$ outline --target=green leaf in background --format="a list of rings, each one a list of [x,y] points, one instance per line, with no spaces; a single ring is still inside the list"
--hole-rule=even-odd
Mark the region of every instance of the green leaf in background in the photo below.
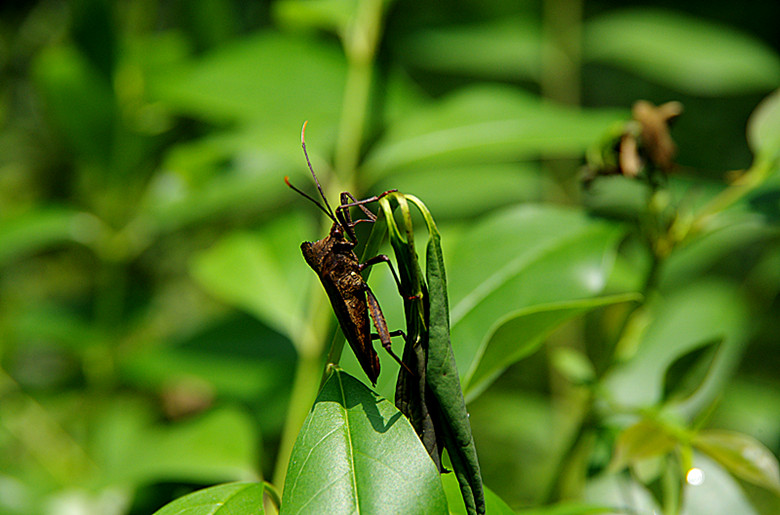
[[[587,503],[573,502],[563,502],[559,504],[543,508],[516,511],[517,515],[588,515],[611,514],[615,514],[615,508],[606,506]]]
[[[461,235],[453,247],[449,247],[448,270],[452,303],[452,340],[458,366],[462,373],[465,392],[471,392],[473,378],[487,344],[499,326],[519,310],[540,305],[591,298],[601,294],[610,272],[617,245],[623,233],[621,226],[591,219],[579,212],[556,207],[525,205],[500,212],[483,220]],[[480,373],[484,379],[496,370],[495,362]]]
[[[302,317],[305,297],[300,294],[310,283],[311,276],[306,271],[306,265],[300,255],[299,243],[308,230],[303,215],[294,214],[279,218],[267,224],[257,233],[236,232],[227,236],[221,241],[195,258],[192,264],[192,274],[200,284],[216,297],[250,312],[269,326],[286,335],[294,342],[306,323]]]
[[[673,450],[677,443],[677,439],[672,435],[658,422],[648,419],[643,419],[622,431],[617,440],[613,456],[609,468],[612,472],[617,472],[628,466],[635,465],[646,459],[663,455]]]
[[[304,0],[282,0],[272,5],[274,19],[282,26],[299,29],[316,29],[327,30],[339,35],[344,34],[349,24],[354,18],[359,2],[355,0]]]
[[[706,277],[717,264],[749,248],[756,248],[777,237],[777,227],[768,223],[764,216],[754,213],[731,210],[714,219],[711,229],[692,238],[673,252],[664,264],[664,272],[659,286],[663,289],[672,289],[675,285],[692,281],[699,277]]]
[[[604,386],[610,391],[613,401],[625,407],[644,407],[653,405],[661,401],[667,369],[682,355],[715,340],[723,340],[704,380],[690,397],[676,402],[674,407],[682,416],[691,416],[709,404],[728,378],[742,350],[748,331],[748,314],[738,291],[730,284],[713,280],[703,280],[688,285],[683,289],[665,294],[663,298],[650,304],[651,322],[641,338],[638,349],[628,362],[616,368],[604,379]]]
[[[754,154],[759,155],[765,154],[769,156],[775,156],[780,150],[780,89],[778,89],[762,101],[753,112],[748,122],[747,133],[748,142]]]
[[[90,451],[101,470],[98,485],[146,484],[163,481],[213,482],[256,479],[258,475],[256,469],[259,457],[258,441],[253,422],[247,413],[234,408],[222,408],[204,413],[187,421],[166,425],[155,423],[152,411],[137,399],[115,399],[114,404],[100,414],[96,422],[96,431],[90,446]]]
[[[745,434],[729,431],[709,429],[699,432],[692,442],[695,447],[715,460],[728,471],[735,476],[770,490],[780,496],[780,468],[778,460],[768,448],[756,439]]]
[[[697,485],[687,484],[684,494],[682,512],[685,515],[711,514],[716,515],[774,515],[775,511],[759,511],[756,506],[752,505],[742,485],[718,463],[706,455],[695,452],[693,458],[693,466],[701,471],[701,483]]]
[[[469,383],[468,398],[475,397],[509,366],[537,350],[553,330],[565,322],[596,308],[624,302],[638,301],[642,297],[636,293],[568,301],[531,306],[506,315],[503,320],[495,322],[497,327],[491,337],[486,341]]]
[[[408,192],[414,192],[415,196],[424,200],[431,212],[436,213],[437,219],[471,219],[476,216],[502,207],[540,199],[544,192],[554,187],[549,178],[544,174],[539,166],[531,163],[494,163],[480,164],[476,163],[472,165],[429,168],[425,167],[411,167],[388,176],[372,187],[372,191],[384,191],[391,189]],[[452,184],[457,184],[458,188],[442,188],[442,181]]]
[[[442,474],[442,483],[449,507],[449,515],[464,515],[467,513],[462,500],[459,484],[454,474]],[[491,515],[495,514],[502,515],[514,515],[515,513],[502,499],[488,488],[485,487],[485,503],[486,513]]]
[[[733,29],[671,11],[638,8],[610,12],[586,21],[584,28],[583,59],[587,62],[600,62],[618,66],[652,81],[689,94],[713,96],[759,92],[774,89],[780,84],[780,56],[759,40]]]
[[[417,32],[406,38],[400,45],[400,55],[412,66],[433,71],[481,77],[489,79],[512,80],[540,80],[541,70],[542,37],[539,23],[528,18],[512,18],[502,17],[482,24],[438,27]]]
[[[13,217],[0,218],[0,263],[49,248],[55,245],[64,243],[75,242],[88,245],[94,243],[103,228],[100,220],[90,214],[63,208],[51,208],[32,211]]]
[[[290,461],[282,501],[281,513],[432,513],[447,513],[447,503],[436,468],[408,421],[390,402],[377,396],[359,381],[336,368],[321,391],[299,434]]]
[[[152,96],[183,112],[217,122],[232,121],[259,123],[281,129],[276,138],[281,142],[288,138],[283,134],[297,134],[303,120],[310,120],[311,127],[322,127],[327,134],[335,128],[340,114],[345,71],[345,59],[338,49],[299,37],[289,37],[269,30],[223,46],[190,65],[171,69],[168,75],[158,77],[155,82],[149,85]]]
[[[392,125],[367,156],[364,166],[365,177],[369,180],[377,180],[406,167],[462,165],[466,162],[483,163],[542,156],[577,157],[616,120],[626,118],[626,114],[615,110],[577,109],[542,102],[540,98],[515,88],[491,85],[480,85],[463,89],[447,96],[434,105],[405,117]]]
[[[175,500],[159,510],[153,515],[236,515],[251,514],[263,515],[265,511],[263,505],[263,494],[266,487],[261,483],[254,483],[238,482],[219,485],[194,492],[190,494]]]
[[[48,48],[41,52],[34,66],[35,83],[43,95],[54,119],[63,136],[78,154],[92,164],[107,166],[112,156],[110,154],[113,143],[115,123],[118,117],[114,94],[111,88],[111,83],[104,77],[74,48],[65,46]]]

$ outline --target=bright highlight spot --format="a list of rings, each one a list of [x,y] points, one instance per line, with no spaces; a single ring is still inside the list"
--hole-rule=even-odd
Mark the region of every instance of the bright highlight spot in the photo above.
[[[686,476],[687,483],[693,486],[697,486],[701,485],[704,481],[704,473],[701,469],[694,467],[689,470]]]

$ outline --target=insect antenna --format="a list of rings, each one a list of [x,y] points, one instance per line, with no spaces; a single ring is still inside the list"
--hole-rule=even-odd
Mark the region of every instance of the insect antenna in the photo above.
[[[284,180],[288,187],[289,187],[301,195],[309,200],[313,203],[328,216],[331,220],[340,225],[341,225],[332,213],[323,207],[321,203],[296,187],[289,182],[289,177],[285,175]]]

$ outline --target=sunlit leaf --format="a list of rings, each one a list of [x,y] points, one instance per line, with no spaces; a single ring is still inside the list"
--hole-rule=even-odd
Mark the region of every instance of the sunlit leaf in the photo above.
[[[220,515],[243,514],[251,513],[261,515],[265,513],[263,505],[263,495],[265,488],[262,483],[229,483],[200,490],[175,500],[159,510],[153,515]]]
[[[771,490],[780,495],[780,467],[777,459],[767,447],[751,436],[735,432],[711,429],[703,431],[696,435],[692,443],[700,450],[708,455],[719,463],[732,474],[740,478]]]
[[[390,402],[377,396],[358,381],[336,369],[323,387],[298,436],[289,464],[282,501],[282,513],[296,513],[303,511],[314,513],[358,512],[375,513],[446,513],[446,501],[437,470],[408,421]]]
[[[472,388],[472,380],[486,345],[494,333],[510,316],[525,308],[553,303],[585,299],[599,295],[605,286],[622,229],[618,226],[590,219],[579,212],[559,208],[527,205],[506,210],[482,221],[463,234],[454,247],[449,249],[447,262],[451,288],[452,339],[459,370],[465,371],[464,388],[467,392]],[[497,364],[484,371],[483,378],[493,372]]]
[[[747,327],[747,313],[740,294],[730,284],[710,280],[691,284],[680,290],[665,295],[662,301],[650,305],[650,323],[640,340],[638,349],[628,362],[614,370],[605,380],[604,384],[609,389],[614,401],[626,406],[636,407],[653,405],[661,400],[666,370],[679,356],[713,341],[722,340],[719,351],[703,381],[690,396],[676,403],[676,408],[681,415],[691,416],[709,404],[728,378],[745,342]]]
[[[640,296],[633,294],[621,295],[559,302],[530,306],[509,314],[501,321],[497,321],[498,326],[488,341],[471,378],[469,390],[470,396],[474,396],[491,382],[504,370],[513,363],[534,352],[541,346],[545,338],[557,327],[563,323],[590,310],[617,303],[640,300]]]
[[[765,153],[771,156],[780,151],[780,89],[776,91],[763,100],[753,112],[748,122],[747,135],[748,141],[754,154],[760,154]]]
[[[746,34],[725,26],[670,11],[637,8],[610,12],[587,21],[584,28],[583,58],[587,61],[603,62],[621,67],[663,85],[694,95],[726,95],[770,90],[780,85],[780,56],[764,43]]]

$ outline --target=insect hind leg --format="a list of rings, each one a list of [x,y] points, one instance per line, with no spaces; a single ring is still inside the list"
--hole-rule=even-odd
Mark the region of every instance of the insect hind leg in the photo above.
[[[377,334],[371,334],[371,340],[380,340],[383,347],[399,364],[403,368],[411,375],[415,375],[409,368],[393,351],[391,345],[391,337],[396,336],[403,336],[406,341],[406,336],[401,330],[391,331],[388,330],[387,324],[378,302],[375,296],[366,284],[366,294],[369,313],[377,330]]]

